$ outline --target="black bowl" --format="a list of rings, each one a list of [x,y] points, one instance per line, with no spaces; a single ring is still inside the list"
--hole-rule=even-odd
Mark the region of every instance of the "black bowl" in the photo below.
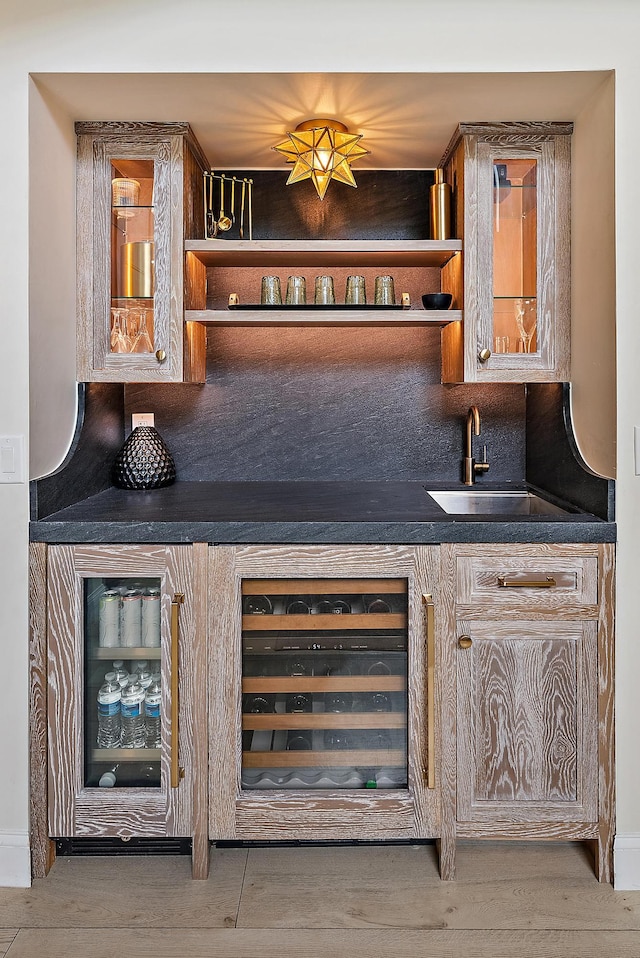
[[[423,308],[431,310],[446,310],[451,306],[452,300],[452,294],[440,292],[441,293],[431,293],[422,295]]]

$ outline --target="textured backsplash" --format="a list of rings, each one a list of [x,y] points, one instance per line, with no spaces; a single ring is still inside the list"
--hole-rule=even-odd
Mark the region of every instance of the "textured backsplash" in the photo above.
[[[492,479],[523,479],[525,466],[525,391],[522,385],[496,385],[443,386],[440,382],[440,331],[436,328],[303,328],[266,329],[220,328],[209,329],[206,385],[129,385],[125,387],[125,425],[128,434],[131,412],[155,412],[157,427],[170,448],[181,480],[310,480],[437,479],[457,481],[460,474],[466,413],[470,404],[478,404],[483,422],[482,436],[473,442],[487,445]]]

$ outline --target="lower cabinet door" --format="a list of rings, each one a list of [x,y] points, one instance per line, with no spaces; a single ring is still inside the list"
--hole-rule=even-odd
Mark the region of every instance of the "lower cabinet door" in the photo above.
[[[598,769],[597,738],[597,623],[593,621],[457,621],[457,817],[459,822],[484,823],[552,823],[597,821]]]
[[[214,546],[210,551],[209,605],[210,839],[307,840],[436,837],[439,808],[435,692],[436,622],[439,547],[373,546]]]
[[[187,836],[192,835],[192,729],[188,711],[193,698],[194,594],[192,584],[192,548],[188,546],[52,546],[48,554],[48,752],[49,832],[52,837],[122,837]]]

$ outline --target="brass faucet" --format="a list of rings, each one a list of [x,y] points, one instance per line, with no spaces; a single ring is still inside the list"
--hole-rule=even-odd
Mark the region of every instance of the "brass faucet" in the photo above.
[[[483,449],[483,460],[478,462],[473,458],[472,447],[472,439],[473,435],[479,436],[481,432],[480,414],[478,408],[474,405],[469,408],[466,421],[466,430],[465,453],[463,461],[463,481],[465,485],[474,485],[476,474],[485,473],[489,470],[489,464],[487,460],[486,445]]]

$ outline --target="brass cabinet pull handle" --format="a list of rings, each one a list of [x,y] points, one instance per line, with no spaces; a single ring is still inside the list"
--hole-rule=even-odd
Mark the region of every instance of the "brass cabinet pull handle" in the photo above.
[[[469,649],[472,645],[472,640],[470,636],[466,635],[461,635],[458,640],[458,646],[462,649]]]
[[[491,356],[491,350],[486,347],[480,349],[478,354],[478,358],[481,363],[486,363]]]
[[[163,363],[166,359],[166,351],[163,349],[158,349],[155,354],[157,362],[159,363]]]
[[[179,730],[178,726],[179,716],[179,609],[184,600],[184,593],[176,593],[171,604],[171,736],[170,763],[170,783],[172,788],[178,788],[182,776],[179,764]]]
[[[432,789],[436,788],[435,777],[435,609],[432,594],[423,594],[422,598],[425,605],[426,621],[426,648],[427,672],[427,788]]]
[[[511,579],[504,575],[498,575],[497,580],[498,586],[506,588],[551,588],[556,586],[556,581],[554,577],[550,576],[527,579]]]

